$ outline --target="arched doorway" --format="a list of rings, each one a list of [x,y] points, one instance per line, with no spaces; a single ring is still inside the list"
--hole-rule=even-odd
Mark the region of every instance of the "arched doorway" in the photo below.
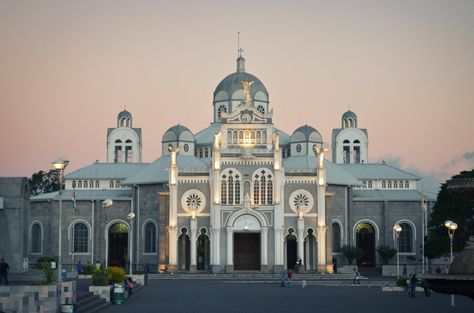
[[[317,243],[315,235],[314,237],[314,233],[313,229],[308,229],[304,244],[305,249],[304,250],[304,258],[305,262],[306,270],[316,270],[317,268]]]
[[[183,227],[181,230],[181,234],[178,238],[178,251],[179,261],[178,268],[179,270],[188,271],[190,268],[190,239],[188,234],[187,233],[187,229]]]
[[[295,269],[295,266],[297,258],[297,239],[294,233],[294,229],[290,228],[288,231],[288,235],[286,237],[286,253],[287,265],[287,269]]]
[[[199,235],[197,245],[197,269],[200,270],[208,270],[209,268],[210,254],[210,248],[209,250],[210,244],[209,238],[207,235],[207,231],[204,227],[200,231],[201,234]]]
[[[356,244],[364,253],[361,259],[357,263],[358,266],[367,267],[371,267],[375,266],[375,229],[371,224],[367,223],[359,223],[356,228]]]
[[[128,236],[129,228],[124,222],[118,222],[111,225],[109,229],[108,236],[108,266],[116,266],[124,268],[126,264],[127,260],[128,248]]]

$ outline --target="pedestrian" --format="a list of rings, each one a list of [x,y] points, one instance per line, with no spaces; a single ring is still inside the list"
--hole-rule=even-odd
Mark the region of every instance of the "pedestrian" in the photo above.
[[[286,274],[282,273],[280,275],[280,287],[285,287],[285,275]]]
[[[291,288],[292,286],[292,278],[293,272],[291,268],[289,268],[287,273],[288,287]]]
[[[424,290],[425,297],[430,297],[431,295],[431,290],[426,280],[424,278],[422,281],[422,286]]]
[[[95,266],[95,270],[97,271],[101,269],[101,262],[100,264],[99,260],[97,260]]]
[[[0,261],[0,282],[1,284],[4,279],[6,285],[9,285],[8,278],[9,267],[8,263],[6,263],[4,258],[1,258]]]
[[[76,268],[78,275],[81,275],[83,271],[83,266],[81,262],[81,260],[79,260],[76,265]]]
[[[417,278],[415,273],[414,272],[411,276],[410,281],[410,298],[415,298],[416,284]]]
[[[306,282],[305,278],[302,282],[302,288],[305,288],[307,283]]]
[[[333,273],[336,274],[337,274],[337,259],[338,258],[334,257],[332,259]]]
[[[128,293],[128,297],[130,298],[132,297],[134,284],[132,278],[129,276],[126,280],[126,286]]]
[[[360,274],[356,268],[353,269],[354,273],[354,277],[352,285],[356,285],[356,281],[358,286],[359,284],[360,286]]]
[[[297,257],[296,263],[295,266],[295,272],[298,273],[300,268],[302,264],[302,261],[300,257]]]

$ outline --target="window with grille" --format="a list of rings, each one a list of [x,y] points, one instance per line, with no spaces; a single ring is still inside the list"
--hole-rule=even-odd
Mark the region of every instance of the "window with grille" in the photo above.
[[[146,223],[145,230],[145,235],[144,252],[147,253],[156,253],[157,249],[156,248],[156,227],[154,223],[150,221]]]
[[[42,236],[41,225],[37,223],[36,223],[32,225],[31,232],[31,253],[41,253],[42,243]]]
[[[88,230],[87,226],[83,223],[76,223],[73,228],[73,252],[76,253],[81,253],[88,252]]]
[[[340,252],[341,252],[341,232],[340,225],[337,223],[333,223],[332,226],[333,247],[333,252],[337,253]]]
[[[273,204],[273,174],[269,170],[265,169],[260,169],[255,172],[253,176],[253,199],[255,205],[269,205]]]
[[[412,226],[408,223],[401,223],[399,224],[402,229],[399,235],[399,252],[404,253],[409,253],[413,252],[413,231]]]
[[[228,205],[237,205],[241,203],[241,174],[237,171],[233,169],[229,169],[222,174],[221,179],[221,204]]]

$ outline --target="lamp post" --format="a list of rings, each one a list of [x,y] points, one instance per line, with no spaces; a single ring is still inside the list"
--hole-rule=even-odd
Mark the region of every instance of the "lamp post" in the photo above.
[[[113,200],[111,199],[107,199],[103,201],[102,200],[101,206],[105,209],[106,221],[107,223],[108,219],[108,213],[107,208],[111,207],[113,204]]]
[[[401,230],[402,232],[402,227],[398,224],[396,224],[393,228],[395,232],[397,245],[397,280],[400,276],[399,265],[399,237]]]
[[[450,265],[452,264],[453,260],[453,245],[454,233],[455,231],[458,227],[457,223],[452,222],[454,221],[448,220],[444,222],[444,226],[448,229],[448,235],[450,242]],[[454,295],[455,294],[451,294],[451,306],[455,306]]]
[[[62,282],[62,191],[64,179],[64,171],[69,163],[69,159],[62,157],[52,162],[52,166],[58,172],[59,188],[59,214],[58,237],[58,260],[57,269],[58,273],[57,282],[60,283]]]
[[[129,263],[129,275],[132,275],[133,273],[132,267],[133,253],[133,224],[135,216],[135,214],[134,212],[130,212],[127,216],[127,218],[130,222],[130,244]]]

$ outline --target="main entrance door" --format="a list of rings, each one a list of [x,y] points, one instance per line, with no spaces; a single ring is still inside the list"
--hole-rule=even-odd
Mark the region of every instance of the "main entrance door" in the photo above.
[[[234,233],[234,270],[260,270],[260,233]]]
[[[112,225],[109,229],[108,244],[108,265],[111,266],[125,267],[127,261],[128,243],[128,228],[126,224],[122,223],[117,223]]]
[[[356,228],[356,243],[359,248],[363,251],[363,255],[361,259],[357,262],[359,266],[371,267],[375,266],[375,231],[372,225],[368,223],[360,223]]]

